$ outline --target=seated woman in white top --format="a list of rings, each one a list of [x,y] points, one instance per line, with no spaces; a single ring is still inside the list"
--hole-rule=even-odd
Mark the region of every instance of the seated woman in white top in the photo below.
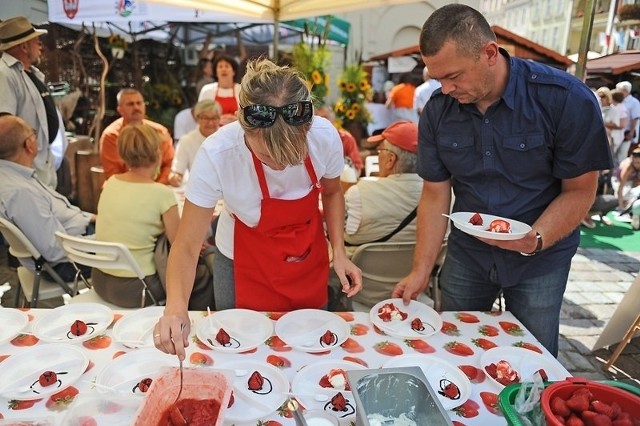
[[[101,216],[96,222],[96,239],[102,241],[120,242],[127,246],[144,272],[147,285],[156,300],[164,300],[164,290],[155,268],[154,255],[157,240],[164,233],[171,243],[177,232],[179,217],[176,198],[171,188],[154,181],[161,159],[161,140],[158,134],[152,127],[143,124],[126,126],[121,131],[118,140],[118,153],[130,169],[125,173],[114,175],[106,181],[98,203],[98,211]],[[142,284],[132,272],[123,270],[101,270],[94,268],[92,275],[92,281],[96,292],[108,302],[127,308],[140,307],[143,288]],[[154,302],[147,296],[144,305],[149,305]]]

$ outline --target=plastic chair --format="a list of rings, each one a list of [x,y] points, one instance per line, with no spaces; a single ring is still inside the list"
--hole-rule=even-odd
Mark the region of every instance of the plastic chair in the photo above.
[[[100,269],[114,269],[127,270],[133,272],[143,285],[141,297],[141,307],[145,306],[147,292],[154,304],[159,305],[159,303],[150,291],[145,280],[145,275],[137,262],[126,245],[121,243],[100,241],[93,239],[73,236],[57,231],[56,235],[69,259],[75,264],[80,264]]]
[[[370,308],[381,301],[389,298],[394,285],[411,272],[415,242],[381,242],[363,244],[356,249],[351,258],[352,262],[362,270],[363,284],[362,290],[352,298],[354,303]]]
[[[365,176],[376,176],[379,171],[379,159],[378,155],[370,155],[365,158]]]
[[[0,231],[10,246],[9,252],[19,260],[23,266],[27,260],[33,261],[35,270],[22,266],[17,267],[17,272],[20,284],[17,289],[15,299],[15,306],[19,306],[20,298],[23,293],[29,307],[36,307],[39,300],[57,297],[67,294],[74,297],[78,292],[78,279],[71,282],[65,282],[56,272],[50,263],[46,261],[20,229],[7,219],[0,218]],[[53,281],[47,279],[41,274],[46,271]]]

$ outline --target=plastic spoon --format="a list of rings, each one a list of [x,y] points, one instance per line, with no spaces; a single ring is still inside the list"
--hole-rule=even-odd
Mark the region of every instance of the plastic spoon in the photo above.
[[[179,400],[182,392],[183,386],[183,362],[181,358],[179,358],[180,384],[179,391],[169,411],[170,415],[170,418],[174,425],[181,426],[187,426],[187,422],[177,406]],[[184,324],[182,324],[180,329],[181,333],[180,338],[182,338],[182,332],[184,329]]]
[[[316,401],[320,402],[324,402],[330,399],[329,395],[317,393],[316,394],[306,393],[289,392],[285,392],[282,394],[292,397],[307,397],[312,398]]]

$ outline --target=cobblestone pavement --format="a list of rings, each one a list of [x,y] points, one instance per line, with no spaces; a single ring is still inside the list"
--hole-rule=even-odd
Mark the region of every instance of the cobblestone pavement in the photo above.
[[[603,369],[605,363],[615,349],[616,345],[592,352],[591,349],[640,270],[640,252],[622,252],[604,249],[579,249],[573,260],[561,314],[560,331],[559,361],[574,375],[593,380],[602,380],[609,379],[622,380],[640,387],[640,336],[634,338],[608,372]],[[14,285],[18,282],[14,271],[6,267],[6,253],[0,253],[0,284],[9,281]],[[13,290],[2,297],[3,305],[13,306]],[[41,307],[53,307],[63,303],[60,299],[52,301],[43,301]]]
[[[626,347],[611,369],[604,371],[604,365],[615,349],[616,345],[591,352],[591,349],[640,270],[640,252],[623,252],[605,249],[579,249],[573,260],[560,318],[559,361],[574,375],[593,380],[611,379],[622,380],[640,387],[640,336],[636,336]]]

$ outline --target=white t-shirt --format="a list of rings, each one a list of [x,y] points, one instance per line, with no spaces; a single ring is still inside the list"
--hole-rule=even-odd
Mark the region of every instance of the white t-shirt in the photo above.
[[[189,132],[197,128],[197,124],[196,120],[193,116],[191,108],[186,108],[177,113],[174,119],[174,124],[173,135],[174,141],[176,141]]]
[[[200,207],[211,208],[215,206],[218,200],[223,199],[225,208],[220,216],[216,234],[216,245],[223,255],[233,259],[234,214],[248,226],[255,226],[259,223],[262,197],[250,151],[244,141],[244,132],[237,121],[224,126],[205,140],[196,156],[186,189],[186,199]],[[344,166],[342,142],[334,126],[328,120],[314,115],[312,126],[307,137],[312,164],[318,179],[325,178],[332,179],[340,176]],[[298,199],[308,195],[313,185],[303,164],[277,171],[264,166],[265,175],[270,196],[277,199]]]
[[[239,106],[239,94],[241,86],[237,83],[234,83],[234,88],[218,88],[218,82],[213,82],[215,83],[210,83],[203,86],[199,94],[198,101],[200,101],[208,99],[215,100],[216,94],[221,97],[233,97],[235,93],[236,100]]]
[[[199,128],[197,128],[181,137],[178,143],[172,165],[172,171],[184,175],[187,170],[191,170],[197,152],[206,137],[200,132]]]

